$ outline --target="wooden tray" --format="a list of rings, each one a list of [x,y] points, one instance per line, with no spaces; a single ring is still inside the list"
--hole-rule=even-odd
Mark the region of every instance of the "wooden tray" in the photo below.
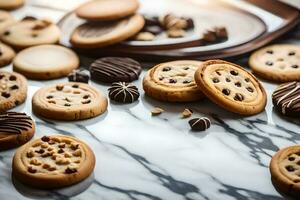
[[[246,53],[262,46],[275,39],[292,28],[299,22],[300,16],[298,10],[278,1],[268,0],[254,0],[242,1],[232,0],[214,1],[180,0],[161,0],[154,3],[148,0],[141,0],[141,8],[139,12],[144,14],[157,15],[164,13],[175,13],[179,15],[192,17],[195,21],[196,27],[187,37],[179,39],[169,39],[165,37],[151,42],[143,41],[128,41],[112,46],[100,49],[84,50],[74,49],[91,57],[96,57],[110,55],[118,55],[135,57],[141,60],[166,60],[186,58],[208,59],[209,58],[222,58],[234,56]],[[225,42],[216,44],[203,46],[201,42],[202,33],[206,30],[215,26],[224,26],[228,29],[229,35],[229,39]],[[85,22],[76,17],[74,13],[70,12],[65,15],[58,23],[64,34],[61,43],[66,46],[70,47],[69,38],[71,33],[76,27]]]

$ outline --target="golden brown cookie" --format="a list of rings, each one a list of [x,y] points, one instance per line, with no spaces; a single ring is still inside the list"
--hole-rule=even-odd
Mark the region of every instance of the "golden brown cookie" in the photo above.
[[[278,45],[273,45],[265,47],[257,51],[252,54],[249,60],[249,64],[253,71],[255,73],[263,78],[273,81],[281,82],[296,81],[300,81],[300,45],[280,44],[276,44]]]
[[[52,119],[63,120],[77,120],[90,118],[95,117],[101,114],[106,111],[107,107],[107,99],[96,89],[88,84],[76,82],[71,82],[69,83],[65,83],[48,86],[42,88],[35,93],[32,100],[32,108],[34,113],[43,117]]]
[[[162,101],[175,102],[186,102],[195,101],[203,98],[203,94],[198,88],[194,80],[194,74],[202,62],[198,61],[188,60],[181,60],[177,61],[162,63],[155,66],[148,71],[144,78],[143,83],[143,87],[147,95],[154,98]]]
[[[102,47],[118,43],[127,39],[133,36],[137,33],[143,28],[144,24],[144,19],[140,14],[136,14],[129,17],[120,19],[121,20],[108,21],[93,23],[88,22],[81,25],[76,28],[73,32],[71,36],[70,42],[74,47],[83,48],[93,48]]]
[[[13,171],[13,175],[20,181],[26,184],[39,188],[43,188],[47,189],[65,187],[79,182],[85,179],[92,173],[95,166],[95,157],[93,152],[87,144],[73,137],[61,135],[55,135],[53,136],[45,136],[28,143],[17,150],[14,156],[12,165]]]
[[[15,24],[15,20],[14,18],[10,13],[6,11],[0,10],[0,34],[9,26],[13,24],[14,22]]]
[[[232,112],[244,115],[251,115],[256,114],[264,110],[267,101],[266,94],[265,90],[261,84],[255,77],[255,76],[248,72],[240,66],[232,63],[220,60],[208,60],[210,61],[203,62],[200,68],[196,71],[195,76],[195,80],[200,90],[212,101],[222,107]]]
[[[86,3],[77,8],[75,12],[78,17],[91,21],[99,21],[114,20],[126,17],[133,14],[138,10],[139,4],[137,0],[92,0],[94,1],[89,1]]]
[[[270,165],[270,171],[273,184],[278,190],[287,195],[289,195],[295,197],[300,197],[300,145],[295,145],[297,146],[292,146],[282,149],[275,154],[272,158]]]
[[[25,1],[26,0],[0,0],[0,9],[11,10],[18,8],[24,5]]]
[[[4,150],[16,147],[24,144],[30,140],[33,136],[35,131],[35,125],[32,119],[24,113],[12,112],[6,112],[8,113],[0,114],[0,150]]]
[[[44,44],[53,44],[58,42],[60,37],[60,30],[55,24],[50,21],[46,20],[39,20],[32,18],[23,20],[12,25],[6,28],[4,32],[1,35],[1,39],[3,42],[16,49],[23,49],[32,46]]]
[[[26,100],[27,94],[27,80],[21,75],[17,73],[12,72],[0,71],[0,113],[2,113],[16,106],[21,104]]]
[[[13,61],[13,70],[22,74],[28,78],[33,79],[40,79],[44,80],[57,78],[61,77],[66,76],[75,69],[79,67],[79,59],[75,52],[69,49],[62,46],[56,45],[40,45],[27,48],[19,52]]]
[[[10,64],[14,57],[15,57],[15,53],[13,49],[10,47],[0,42],[0,67],[6,66],[6,65]]]

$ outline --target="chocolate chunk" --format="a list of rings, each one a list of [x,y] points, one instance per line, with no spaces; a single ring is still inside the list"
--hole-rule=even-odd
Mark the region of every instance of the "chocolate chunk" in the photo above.
[[[42,154],[46,151],[43,149],[38,149],[40,150],[35,150],[36,153]]]
[[[242,94],[238,93],[236,93],[234,97],[234,100],[239,101],[243,101],[244,100],[244,96]]]
[[[74,168],[70,168],[68,167],[65,169],[65,173],[68,174],[76,173],[77,171],[78,170]]]
[[[151,34],[157,35],[163,32],[163,30],[160,26],[154,25],[150,26],[144,26],[144,29],[143,27],[142,32],[146,32],[153,33]]]
[[[203,40],[206,42],[211,43],[216,42],[217,38],[216,33],[213,31],[208,31],[204,33],[203,36]]]
[[[11,81],[14,81],[18,78],[16,76],[12,75],[9,77],[10,82]]]
[[[184,17],[186,18],[182,18],[186,20],[187,24],[187,25],[186,29],[190,29],[194,28],[194,22],[192,18]]]
[[[61,148],[65,148],[65,144],[63,143],[64,144],[59,144],[58,147]]]
[[[253,88],[249,87],[245,88],[250,92],[252,92],[250,93],[254,92]]]
[[[14,85],[10,87],[11,90],[15,90],[19,89],[19,86],[15,85]]]
[[[241,83],[240,82],[236,82],[235,85],[235,86],[240,87],[241,87]]]
[[[51,141],[50,140],[50,138],[48,136],[44,136],[40,139],[45,142]]]
[[[33,20],[31,21],[37,20],[37,18],[32,16],[27,16],[23,17],[24,18],[20,21]]]
[[[203,131],[209,128],[211,123],[209,119],[205,117],[200,117],[202,118],[196,118],[189,120],[189,124],[192,130],[197,131]]]
[[[269,61],[268,60],[265,64],[269,66],[272,66],[273,64],[273,62]]]
[[[220,82],[219,81],[219,79],[217,78],[213,78],[213,82],[216,83]]]
[[[161,70],[165,72],[167,71],[170,71],[171,69],[171,67],[165,67]]]
[[[91,77],[93,80],[103,82],[110,83],[122,81],[120,82],[130,82],[138,79],[140,74],[142,70],[140,63],[130,58],[116,57],[105,57],[96,60],[92,63],[90,67]]]
[[[222,92],[223,94],[228,95],[230,94],[230,90],[228,89],[223,89]]]
[[[293,52],[289,52],[288,55],[290,56],[294,56],[296,53],[292,51]]]
[[[32,173],[36,173],[37,171],[37,170],[30,166],[28,168],[28,172]]]
[[[290,67],[294,68],[298,68],[300,66],[297,65],[293,65]]]
[[[217,38],[222,40],[223,39],[229,38],[228,37],[227,29],[224,27],[215,27],[214,32],[215,30],[216,36]]]
[[[273,54],[273,50],[267,50],[266,53],[271,54]]]
[[[63,90],[64,86],[62,85],[57,85],[56,88],[56,90],[60,91]]]
[[[239,75],[238,74],[238,72],[234,70],[231,70],[230,73],[235,76]]]
[[[109,90],[109,98],[112,100],[122,103],[131,103],[135,101],[139,98],[140,95],[137,87],[131,84],[123,82],[116,82],[118,83],[113,83],[111,87],[107,90]]]
[[[2,96],[6,98],[9,98],[11,96],[10,93],[6,92],[2,92],[1,95]]]
[[[64,151],[61,147],[58,151],[59,154],[64,153]]]
[[[10,35],[10,31],[6,31],[2,34],[5,36],[6,36]]]
[[[159,26],[160,24],[158,17],[158,16],[143,15],[143,16],[145,20],[145,25],[148,26],[152,26],[154,25]]]
[[[89,81],[89,77],[90,79],[89,75],[82,70],[73,70],[68,76],[69,83],[70,82],[79,82],[88,83]]]
[[[228,78],[224,79],[227,81],[225,82],[230,82],[232,81]]]
[[[183,83],[186,84],[191,83],[191,80],[184,80]]]
[[[169,83],[176,83],[178,81],[175,79],[169,79]]]

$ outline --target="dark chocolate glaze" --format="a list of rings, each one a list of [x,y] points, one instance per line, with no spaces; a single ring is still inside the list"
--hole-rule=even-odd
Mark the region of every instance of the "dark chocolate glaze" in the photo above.
[[[293,82],[285,83],[279,86],[274,92],[272,96],[272,98],[273,104],[278,111],[284,115],[288,116],[299,117],[300,115],[300,82]]]
[[[189,123],[192,130],[197,131],[203,131],[209,128],[211,123],[209,119],[205,117],[200,117],[202,118],[196,118],[189,120]]]
[[[140,63],[130,58],[114,57],[106,57],[95,60],[90,66],[91,78],[94,80],[102,82],[111,83],[120,81],[123,82],[130,82],[138,79],[139,76],[142,70]]]
[[[115,101],[123,103],[131,103],[135,101],[139,98],[140,95],[137,87],[133,85],[123,82],[119,82],[117,83],[113,83],[111,87],[109,89],[109,98]]]
[[[22,134],[23,131],[27,131],[30,130],[33,126],[33,122],[31,118],[24,113],[10,112],[6,112],[8,113],[2,114],[0,116],[0,135],[1,133],[8,134],[6,133],[13,134]]]

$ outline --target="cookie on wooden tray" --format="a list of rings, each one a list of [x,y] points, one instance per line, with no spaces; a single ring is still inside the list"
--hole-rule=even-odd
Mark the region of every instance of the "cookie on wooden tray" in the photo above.
[[[149,96],[162,101],[175,102],[187,102],[194,101],[204,98],[203,93],[198,88],[195,82],[194,77],[195,72],[198,68],[202,62],[198,61],[188,60],[179,60],[181,61],[176,61],[159,64],[150,69],[145,76],[143,82],[143,88],[146,94]]]
[[[38,90],[34,95],[32,101],[32,108],[34,113],[40,116],[51,119],[62,120],[68,121],[69,120],[77,120],[90,118],[95,117],[105,112],[107,108],[107,101],[106,97],[102,94],[95,88],[85,83],[73,82],[68,83],[62,83],[44,87]]]
[[[249,60],[249,64],[253,71],[257,74],[263,78],[273,81],[281,82],[296,81],[300,81],[300,45],[282,44],[276,44],[278,45],[273,45],[265,47],[257,51],[252,54]]]
[[[292,146],[282,149],[279,151],[273,156],[269,167],[273,184],[279,191],[287,195],[295,197],[299,197],[300,195],[300,145],[295,145],[297,146]]]
[[[18,8],[24,5],[25,1],[26,0],[0,0],[0,9],[11,10]]]
[[[16,106],[21,104],[26,100],[27,94],[27,80],[21,75],[17,73],[12,72],[0,71],[0,113],[2,113]]]
[[[50,189],[55,188],[59,188],[75,184],[82,181],[92,173],[95,166],[95,155],[88,145],[76,138],[62,135],[55,135],[53,136],[45,136],[28,143],[19,148],[14,155],[12,167],[13,169],[13,176],[23,183],[39,188]]]
[[[32,46],[44,44],[53,44],[58,42],[60,37],[60,30],[55,24],[50,21],[46,20],[39,20],[32,18],[30,19],[22,20],[8,27],[1,35],[1,40],[16,49],[23,49]]]
[[[296,117],[300,117],[300,82],[293,81],[295,82],[290,82],[282,84],[273,92],[272,97],[272,101],[275,108],[282,114],[286,116]]]
[[[57,78],[61,77],[66,76],[75,69],[79,67],[79,59],[75,52],[69,49],[62,46],[56,45],[37,45],[39,46],[34,46],[23,50],[18,53],[13,62],[13,70],[22,74],[28,78],[33,79],[40,79],[44,80]]]
[[[0,34],[9,26],[13,24],[14,22],[15,24],[15,20],[14,18],[10,13],[6,11],[0,10]]]
[[[138,10],[139,4],[137,0],[93,0],[95,1],[90,1],[84,4],[77,8],[75,12],[78,17],[91,21],[99,21],[114,20],[126,17],[133,14]]]
[[[0,150],[4,150],[16,147],[24,144],[30,140],[33,136],[35,132],[35,125],[33,121],[29,116],[24,113],[12,112],[8,112],[6,113],[0,114]]]
[[[266,103],[267,99],[265,90],[261,84],[255,77],[255,76],[248,72],[240,66],[232,63],[220,60],[208,60],[210,61],[203,62],[200,68],[196,71],[195,76],[195,80],[200,90],[212,101],[222,107],[232,112],[244,115],[251,115],[256,114],[264,110]]]
[[[118,43],[127,39],[133,36],[139,32],[143,28],[144,24],[144,20],[142,16],[138,14],[136,14],[123,19],[111,21],[106,21],[94,23],[87,22],[77,27],[72,33],[70,41],[73,46],[79,48],[95,48],[102,47]]]
[[[0,67],[6,66],[6,65],[10,64],[15,56],[15,54],[14,50],[10,47],[0,42]]]

